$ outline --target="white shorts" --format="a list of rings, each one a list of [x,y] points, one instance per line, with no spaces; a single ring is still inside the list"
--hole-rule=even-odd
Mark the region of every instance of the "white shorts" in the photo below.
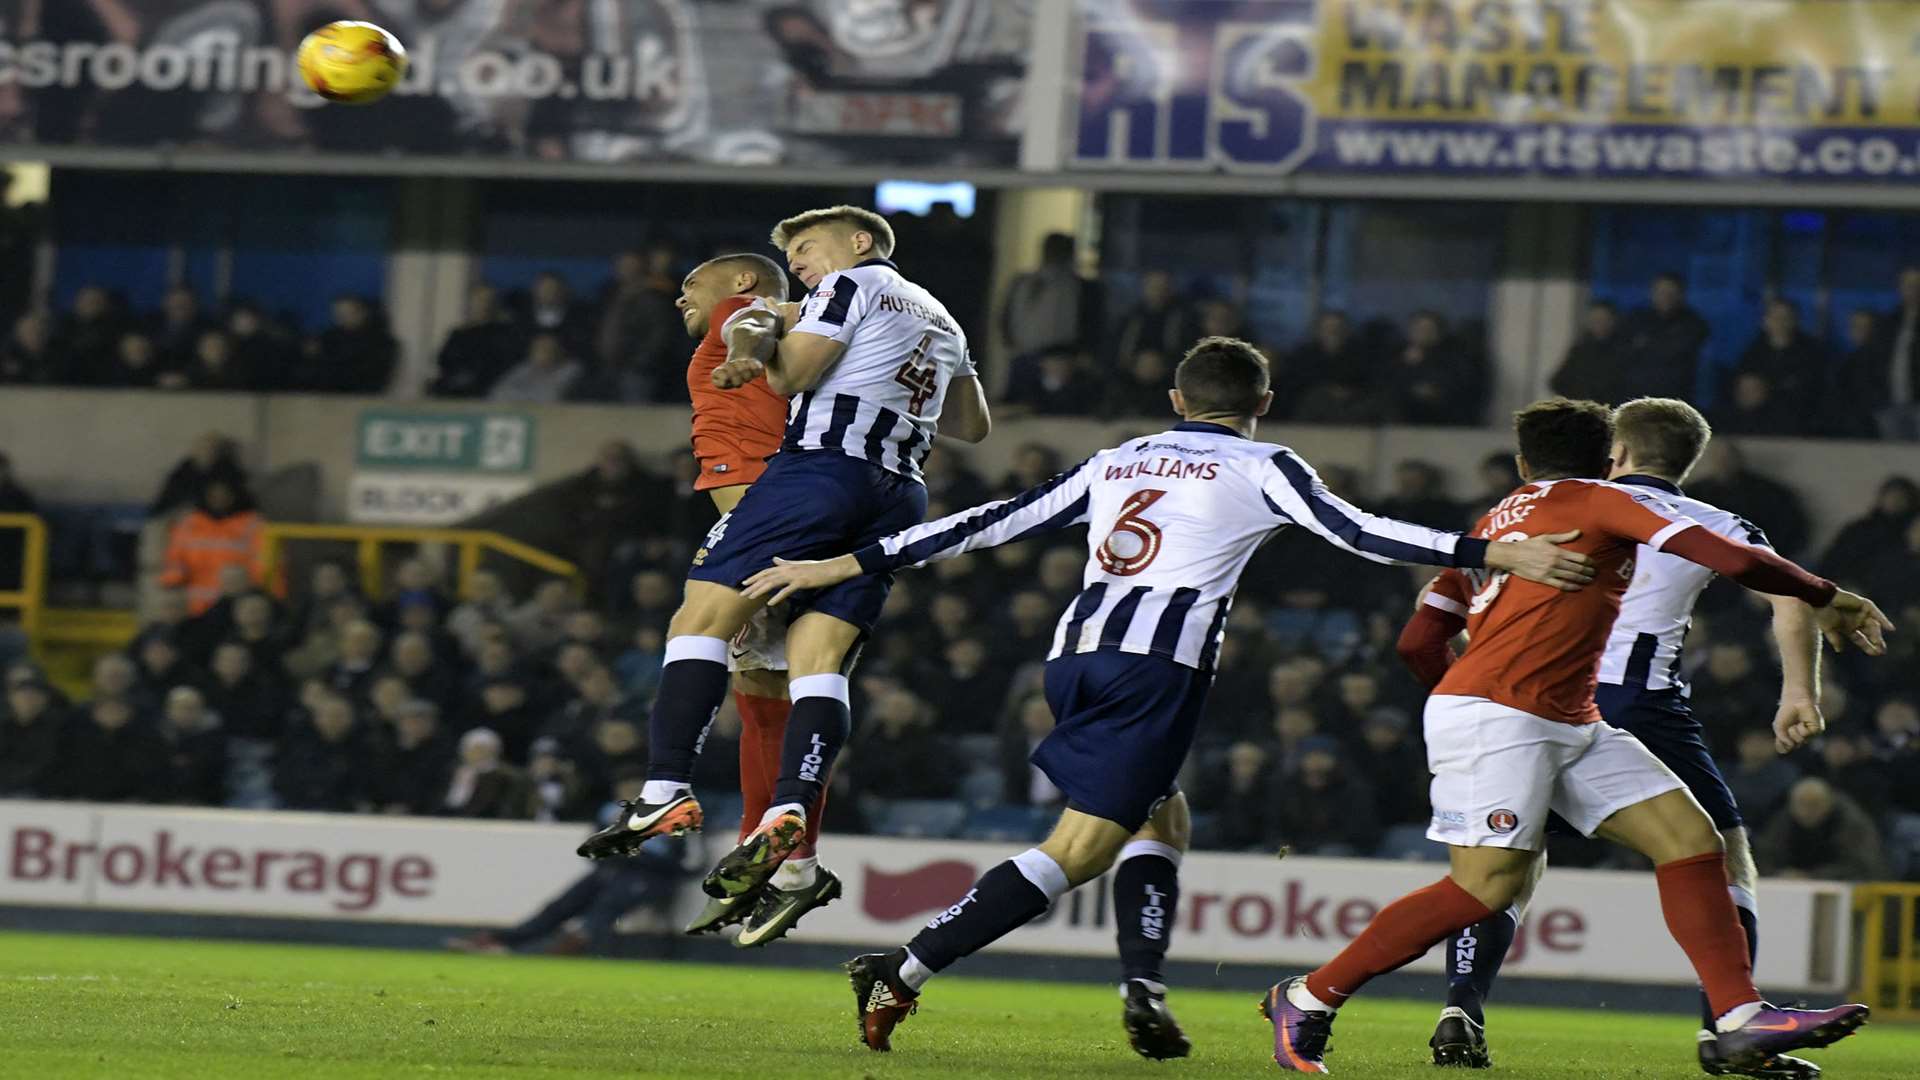
[[[1620,810],[1685,785],[1637,739],[1603,722],[1583,726],[1558,723],[1478,697],[1436,695],[1428,699],[1424,716],[1433,812],[1427,837],[1454,846],[1543,850],[1548,811],[1556,813],[1589,837],[1605,819]]]
[[[763,606],[735,636],[730,643],[728,671],[732,672],[765,670],[785,672],[789,668],[786,649],[789,607],[784,604],[777,611]]]

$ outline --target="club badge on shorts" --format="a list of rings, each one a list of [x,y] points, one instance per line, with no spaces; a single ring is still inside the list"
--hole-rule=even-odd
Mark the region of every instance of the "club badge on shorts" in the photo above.
[[[1496,834],[1503,835],[1510,834],[1517,828],[1518,822],[1517,814],[1508,809],[1496,809],[1487,816],[1487,824],[1490,830]]]

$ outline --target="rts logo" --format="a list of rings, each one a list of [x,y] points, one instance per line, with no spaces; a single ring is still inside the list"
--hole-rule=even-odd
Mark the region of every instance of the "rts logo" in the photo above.
[[[1313,42],[1317,28],[1317,0],[1185,0],[1179,3],[1138,0],[1124,4],[1081,4],[1087,26],[1082,43],[1076,161],[1101,166],[1139,164],[1285,173],[1299,166],[1314,151],[1314,114],[1301,86],[1314,70]]]

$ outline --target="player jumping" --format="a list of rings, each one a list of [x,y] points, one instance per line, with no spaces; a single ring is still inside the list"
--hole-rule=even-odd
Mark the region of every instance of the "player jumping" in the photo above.
[[[771,235],[793,273],[812,289],[789,331],[771,310],[743,312],[727,332],[732,357],[713,372],[715,385],[735,388],[763,374],[772,393],[791,396],[783,446],[734,508],[711,529],[693,560],[684,598],[669,627],[663,674],[651,717],[649,778],[641,797],[580,849],[589,857],[623,853],[652,837],[700,828],[703,816],[689,783],[705,732],[727,693],[728,643],[764,605],[739,588],[778,554],[825,555],[864,545],[923,520],[927,500],[920,470],[941,421],[953,436],[975,443],[987,435],[991,419],[962,333],[939,301],[904,277],[889,259],[895,240],[886,219],[868,210],[838,205],[780,222]],[[884,603],[892,579],[881,574],[798,597],[787,638],[790,710],[771,807],[702,883],[708,895],[718,898],[752,895],[805,845],[812,817],[850,727],[847,669]]]
[[[1750,961],[1757,953],[1757,874],[1741,813],[1706,744],[1700,722],[1690,711],[1690,690],[1681,671],[1681,648],[1697,599],[1714,577],[1711,570],[1689,560],[1643,547],[1634,552],[1632,576],[1600,662],[1595,698],[1603,720],[1638,739],[1683,781],[1723,836],[1732,901],[1745,931]],[[1675,399],[1645,398],[1615,409],[1611,480],[1626,487],[1651,490],[1691,520],[1726,538],[1769,547],[1761,530],[1743,518],[1684,495],[1680,487],[1712,435],[1706,419],[1691,405]],[[1430,1044],[1435,1064],[1489,1067],[1483,1004],[1530,899],[1535,874],[1512,907],[1447,938],[1448,1001]],[[1768,595],[1773,609],[1772,631],[1782,659],[1782,691],[1772,726],[1778,751],[1788,753],[1825,729],[1819,706],[1819,638],[1811,608],[1797,599]],[[1440,578],[1401,637],[1401,655],[1429,688],[1440,681],[1453,657],[1447,643],[1465,622],[1470,590],[1463,578],[1449,571]],[[1701,1065],[1706,1073],[1806,1080],[1821,1073],[1815,1064],[1783,1054],[1753,1067],[1734,1066],[1721,1056],[1709,1004],[1702,993],[1703,1024],[1697,1040]]]
[[[1641,547],[1694,562],[1756,591],[1795,597],[1814,606],[1816,623],[1836,647],[1850,640],[1872,655],[1884,652],[1883,631],[1892,627],[1874,604],[1760,548],[1726,539],[1680,514],[1652,488],[1608,483],[1612,414],[1598,403],[1556,399],[1535,404],[1515,415],[1522,486],[1483,516],[1473,535],[1500,544],[1543,532],[1581,531],[1575,547],[1598,560],[1596,585],[1565,596],[1498,573],[1473,575],[1465,613],[1471,644],[1439,683],[1424,712],[1434,810],[1428,836],[1450,846],[1450,875],[1389,905],[1336,958],[1312,973],[1274,986],[1260,1005],[1274,1026],[1275,1061],[1284,1069],[1320,1073],[1336,1009],[1375,976],[1398,969],[1450,935],[1510,908],[1533,870],[1550,810],[1586,834],[1617,840],[1653,861],[1667,927],[1692,962],[1709,1000],[1721,1059],[1748,1069],[1793,1049],[1829,1045],[1864,1024],[1868,1010],[1859,1004],[1818,1011],[1774,1008],[1753,985],[1747,941],[1730,894],[1721,834],[1678,777],[1637,740],[1602,721],[1594,699],[1597,669]]]
[[[780,600],[801,590],[829,588],[1091,521],[1082,591],[1062,616],[1045,670],[1045,692],[1058,723],[1033,753],[1033,761],[1069,798],[1048,840],[993,868],[902,948],[849,961],[863,1043],[887,1051],[893,1029],[916,1007],[920,990],[933,975],[1044,913],[1059,896],[1119,865],[1114,886],[1126,1028],[1135,1051],[1155,1059],[1185,1056],[1190,1045],[1166,1006],[1162,972],[1178,902],[1177,869],[1188,843],[1188,806],[1175,784],[1200,720],[1233,592],[1254,551],[1277,531],[1296,524],[1351,553],[1376,561],[1500,569],[1576,589],[1591,576],[1588,561],[1553,546],[1575,533],[1490,548],[1486,542],[1367,514],[1329,493],[1309,465],[1288,448],[1252,440],[1257,421],[1272,403],[1266,359],[1247,342],[1218,337],[1202,340],[1180,363],[1170,401],[1184,423],[1102,452],[1020,495],[898,532],[833,560],[779,563],[748,580],[747,595]]]
[[[708,492],[722,516],[732,511],[751,484],[758,480],[783,439],[788,401],[769,387],[763,373],[734,386],[734,374],[714,376],[730,360],[729,330],[787,299],[787,274],[776,262],[762,255],[742,253],[713,258],[686,275],[677,304],[688,332],[699,340],[686,375],[693,413],[691,438],[700,473],[694,489]],[[745,840],[771,804],[788,710],[784,626],[763,608],[731,644],[729,656],[733,696],[743,724],[738,752],[743,807],[738,839]],[[710,933],[735,923],[744,923],[735,946],[756,947],[782,937],[808,912],[839,897],[844,887],[834,873],[818,865],[816,846],[825,794],[809,815],[805,841],[762,890],[714,899],[685,927],[688,934]],[[750,353],[757,339],[743,332],[741,346]]]

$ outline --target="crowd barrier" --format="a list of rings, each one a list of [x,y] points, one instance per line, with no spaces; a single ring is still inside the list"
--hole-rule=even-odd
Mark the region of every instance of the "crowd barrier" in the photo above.
[[[586,830],[573,825],[15,801],[0,801],[0,904],[138,911],[498,927],[518,922],[591,867],[572,853]],[[1184,862],[1174,958],[1298,969],[1327,959],[1356,935],[1383,904],[1435,877],[1434,864],[1196,852]],[[1666,931],[1651,874],[1644,873],[1555,869],[1548,872],[1508,962],[1509,971],[1528,976],[1673,985],[1692,983],[1693,971]],[[829,836],[821,855],[848,886],[843,900],[809,916],[796,940],[871,945],[897,943],[964,893],[981,873],[1013,852],[1003,844]],[[1767,931],[1757,973],[1763,986],[1784,991],[1839,991],[1848,983],[1851,888],[1834,882],[1768,881],[1759,890]],[[1062,899],[1047,916],[993,947],[1013,953],[1108,957],[1114,948],[1111,904],[1104,878]],[[703,898],[690,886],[675,917],[689,916]],[[1439,970],[1438,950],[1411,970]]]

